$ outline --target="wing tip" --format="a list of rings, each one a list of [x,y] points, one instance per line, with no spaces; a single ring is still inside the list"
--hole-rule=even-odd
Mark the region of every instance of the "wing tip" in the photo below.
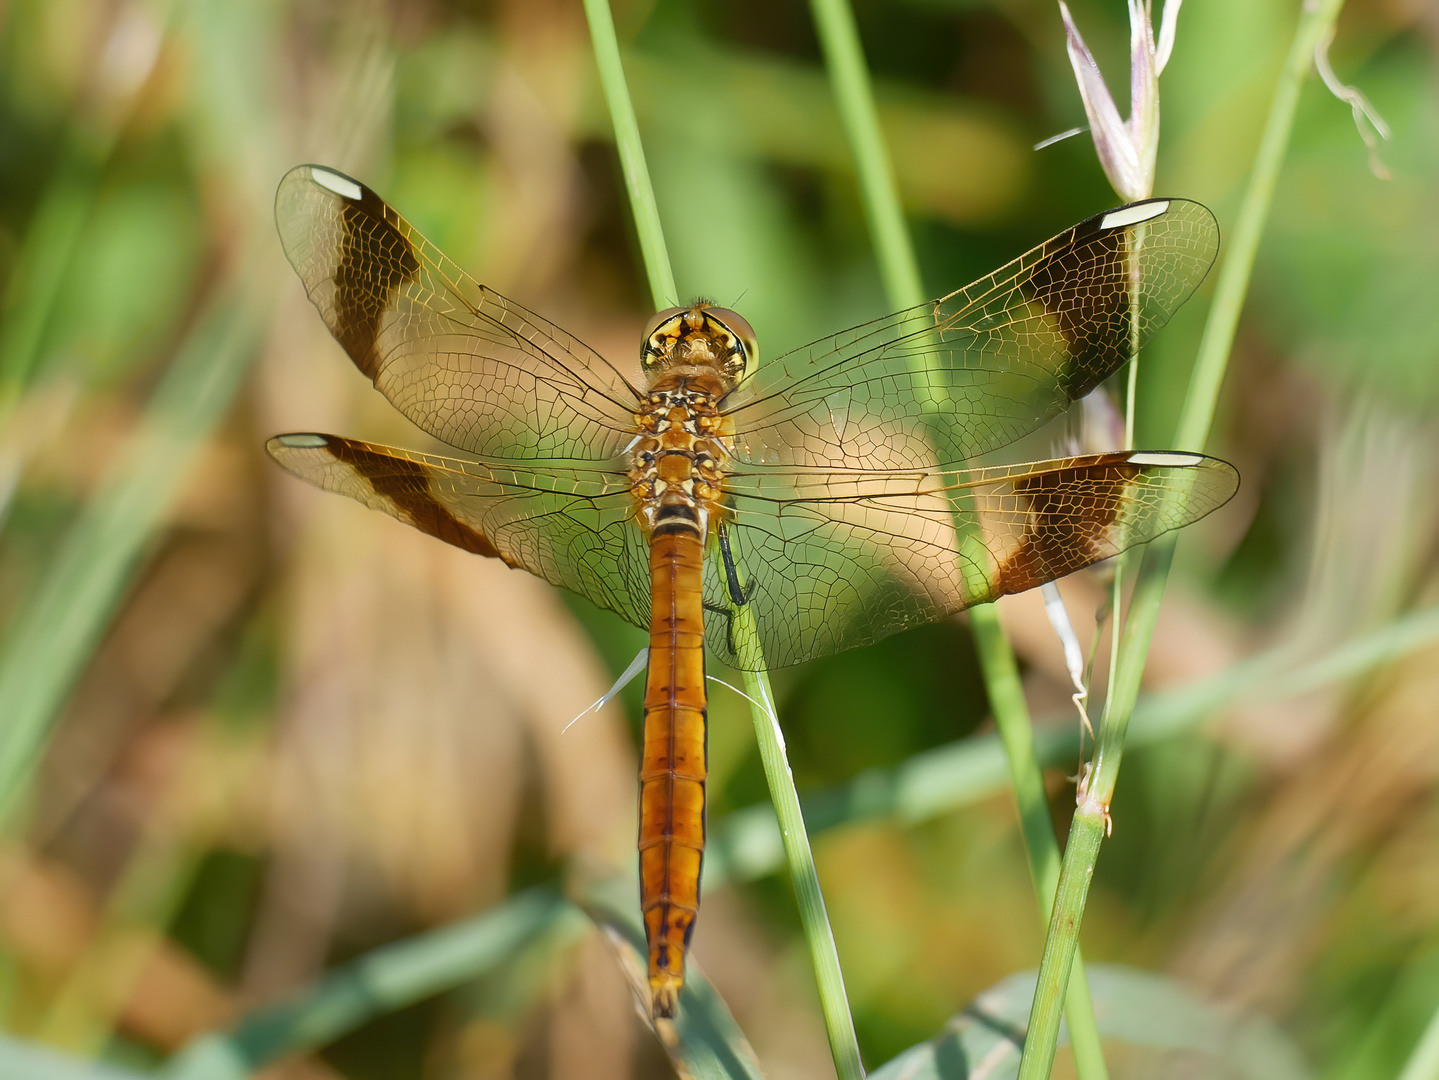
[[[265,449],[271,458],[288,470],[292,470],[292,463],[296,454],[308,452],[321,451],[328,452],[333,458],[335,437],[318,433],[299,432],[275,435],[266,440]]]
[[[1214,213],[1203,203],[1179,197],[1155,197],[1110,208],[1092,216],[1075,227],[1077,233],[1097,235],[1168,218],[1178,220],[1186,218],[1201,220],[1212,235],[1215,254],[1221,241],[1219,225]]]
[[[1198,521],[1229,503],[1239,491],[1242,479],[1238,468],[1226,460],[1202,453],[1183,451],[1136,451],[1128,454],[1127,463],[1138,467],[1192,472],[1199,475],[1186,511],[1185,525]]]
[[[1205,455],[1190,452],[1174,451],[1138,451],[1129,453],[1127,460],[1130,464],[1144,466],[1179,467],[1192,467],[1206,460]]]
[[[1221,458],[1199,452],[1174,450],[1138,450],[1126,452],[1124,459],[1127,464],[1140,467],[1166,468],[1191,470],[1197,470],[1213,475],[1225,475],[1232,481],[1232,487],[1225,501],[1237,492],[1241,479],[1239,471],[1233,464]]]
[[[361,182],[336,169],[327,166],[310,163],[295,166],[286,172],[279,185],[280,190],[299,184],[312,184],[320,187],[338,197],[355,202],[363,201],[368,190]]]
[[[1107,212],[1102,215],[1099,225],[1099,231],[1105,231],[1150,221],[1163,215],[1168,212],[1171,200],[1167,199],[1152,199],[1136,202]]]
[[[347,175],[324,166],[310,165],[303,167],[308,169],[310,180],[332,193],[348,200],[358,202],[363,200],[365,192],[364,186]]]

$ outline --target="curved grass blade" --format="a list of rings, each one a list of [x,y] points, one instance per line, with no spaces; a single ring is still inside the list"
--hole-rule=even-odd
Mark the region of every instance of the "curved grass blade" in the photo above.
[[[535,889],[511,898],[503,904],[469,920],[384,946],[330,972],[302,995],[286,1003],[260,1010],[242,1019],[229,1034],[203,1036],[179,1053],[162,1074],[169,1080],[241,1080],[286,1055],[312,1050],[330,1043],[377,1016],[385,1015],[471,980],[544,937],[554,947],[580,935],[587,925],[580,912],[551,889]]]
[[[147,1075],[104,1063],[88,1061],[62,1054],[43,1046],[0,1034],[0,1075],[9,1080],[150,1080]]]

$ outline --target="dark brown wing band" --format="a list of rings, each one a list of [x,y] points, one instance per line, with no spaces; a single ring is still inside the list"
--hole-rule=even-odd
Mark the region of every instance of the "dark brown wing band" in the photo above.
[[[362,479],[374,495],[364,500],[417,529],[450,544],[476,554],[500,559],[513,568],[521,565],[502,552],[482,533],[456,517],[431,491],[427,471],[420,463],[373,450],[365,443],[331,435],[291,434],[272,438],[268,445],[271,454],[284,465],[297,450],[313,458],[320,457]],[[301,475],[313,480],[323,475],[321,466],[313,465]],[[323,485],[339,490],[337,485]]]

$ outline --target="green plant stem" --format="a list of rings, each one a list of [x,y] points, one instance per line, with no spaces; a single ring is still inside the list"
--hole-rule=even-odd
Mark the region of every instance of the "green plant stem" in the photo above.
[[[841,119],[856,162],[862,195],[888,299],[893,307],[904,309],[923,303],[926,297],[881,129],[859,37],[847,0],[811,0],[811,7]],[[970,608],[970,622],[996,724],[1005,748],[1033,884],[1043,920],[1048,923],[1059,875],[1060,855],[1050,818],[1039,764],[1034,752],[1033,731],[1013,653],[992,604]],[[1102,1080],[1107,1074],[1087,985],[1082,978],[1074,980],[1068,1004],[1071,1036],[1079,1075],[1084,1080]]]
[[[843,1080],[858,1080],[864,1073],[832,929],[828,919],[804,819],[788,761],[767,671],[743,671],[744,688],[751,701],[758,746],[779,828],[804,932],[813,960],[826,1029],[838,1076]],[[744,605],[733,612],[736,634],[753,640],[756,636],[751,609]]]
[[[1086,795],[1072,821],[1055,907],[1048,933],[1019,1076],[1021,1080],[1041,1080],[1050,1074],[1059,1026],[1059,998],[1069,978],[1088,889],[1108,823],[1108,809],[1115,789],[1125,738],[1174,551],[1175,535],[1169,534],[1151,543],[1142,557],[1117,658],[1116,670],[1097,735],[1097,747]],[[1324,0],[1305,5],[1273,100],[1255,164],[1223,264],[1178,427],[1175,445],[1187,449],[1202,449],[1211,425],[1256,253],[1289,140],[1302,83],[1309,70],[1316,45],[1335,22],[1343,0]]]
[[[1042,922],[1049,924],[1060,878],[1061,858],[1050,815],[1033,729],[1013,652],[1000,626],[994,605],[980,605],[970,610],[971,626],[978,653],[1018,809],[1025,848]],[[1108,1073],[1082,958],[1076,955],[1065,1003],[1077,1073],[1084,1080],[1102,1080]]]
[[[898,194],[890,156],[879,123],[872,87],[849,0],[811,0],[812,14],[826,62],[841,121],[858,174],[866,214],[887,296],[896,307],[908,307],[927,300]]]
[[[777,720],[767,670],[744,671],[744,680],[771,799],[781,825],[784,850],[816,976],[818,991],[834,1061],[841,1080],[857,1080],[864,1074],[832,930],[827,917],[814,860]],[[608,0],[584,0],[593,43],[612,118],[654,304],[659,309],[677,297],[673,274],[660,223],[655,199],[624,74]],[[758,639],[751,610],[742,604],[732,612],[736,633],[749,637],[756,652]]]
[[[678,302],[678,294],[664,239],[657,206],[646,163],[636,117],[624,73],[609,0],[584,0],[599,77],[610,113],[615,139],[653,302],[657,310]]]

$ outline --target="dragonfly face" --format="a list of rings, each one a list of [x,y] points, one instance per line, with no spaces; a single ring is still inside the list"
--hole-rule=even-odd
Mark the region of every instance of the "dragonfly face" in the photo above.
[[[652,376],[686,365],[714,369],[724,381],[726,394],[744,376],[752,356],[757,358],[755,334],[747,321],[736,312],[699,301],[692,305],[667,309],[654,316],[646,328],[641,349],[641,363],[645,372]]]
[[[1204,455],[1172,451],[1119,452],[992,468],[974,462],[1052,419],[1118,369],[1186,300],[1214,262],[1219,232],[1207,209],[1186,200],[1148,200],[1087,219],[985,277],[938,300],[853,328],[758,366],[753,332],[739,314],[701,302],[657,313],[640,341],[641,386],[568,333],[468,277],[365,186],[330,169],[301,165],[281,181],[275,209],[283,247],[325,322],[355,363],[399,410],[457,453],[427,454],[312,433],[275,436],[267,447],[282,467],[320,487],[347,495],[435,536],[573,590],[651,632],[641,773],[640,872],[655,1015],[674,1015],[698,905],[705,794],[705,649],[742,669],[791,664],[848,649],[1065,575],[1202,517],[1232,497],[1239,479],[1233,467]],[[737,639],[726,616],[742,603],[752,609],[755,636]]]

